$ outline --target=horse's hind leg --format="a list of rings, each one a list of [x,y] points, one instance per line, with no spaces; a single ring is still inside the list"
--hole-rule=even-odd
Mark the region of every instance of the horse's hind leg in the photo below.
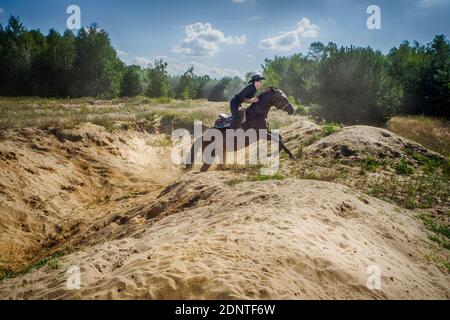
[[[209,145],[213,142],[211,141],[203,141],[202,146],[202,160],[203,164],[201,168],[200,167],[200,172],[207,172],[211,166],[212,164],[204,160],[204,151],[208,145]],[[215,156],[215,151],[213,150],[211,154],[212,158],[216,157]]]
[[[191,170],[195,162],[195,158],[199,150],[203,143],[203,137],[199,137],[201,138],[197,138],[191,148],[186,158],[185,167],[186,170]]]

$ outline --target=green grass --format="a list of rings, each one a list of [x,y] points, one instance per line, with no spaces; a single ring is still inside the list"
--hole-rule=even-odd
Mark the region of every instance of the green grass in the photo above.
[[[443,265],[447,270],[450,274],[450,262],[445,261],[444,260]]]
[[[278,180],[283,180],[284,178],[284,176],[278,174],[270,175],[263,175],[259,174],[254,177],[252,177],[250,181],[261,181]]]
[[[449,183],[448,179],[442,176],[434,174],[421,174],[414,176],[391,176],[381,177],[374,181],[361,182],[359,185],[360,188],[371,195],[382,199],[394,202],[408,209],[422,208],[423,209],[430,208],[437,205],[449,205],[450,193]]]
[[[385,161],[378,160],[375,158],[371,156],[369,156],[359,161],[358,162],[358,163],[361,168],[361,169],[372,172],[376,172],[378,169],[386,164]]]
[[[262,167],[261,165],[251,165],[241,166],[235,165],[230,168],[232,172],[240,174],[240,177],[230,179],[226,181],[226,185],[233,186],[241,183],[248,182],[253,182],[257,181],[261,182],[263,181],[278,180],[282,180],[286,178],[280,174],[268,175],[261,175],[260,171]]]
[[[423,214],[418,217],[422,220],[424,224],[430,231],[434,232],[434,235],[429,235],[429,239],[436,242],[445,248],[450,250],[450,241],[449,243],[450,235],[450,224],[445,224],[434,219],[429,215]]]
[[[295,105],[295,114],[297,115],[306,116],[308,113],[307,108],[305,106],[301,105],[297,105],[296,107]]]
[[[405,175],[409,175],[413,173],[414,172],[414,168],[410,163],[403,159],[401,159],[395,166],[394,168],[397,174]]]
[[[59,258],[68,254],[72,251],[66,248],[65,250],[55,253],[50,256],[44,258],[30,265],[25,267],[19,271],[15,272],[11,270],[5,269],[0,269],[0,281],[9,279],[24,275],[35,270],[41,269],[42,267],[47,266],[53,269],[58,269],[60,265],[59,264]]]
[[[432,173],[441,168],[443,175],[450,175],[450,160],[441,158],[437,156],[431,155],[426,155],[407,149],[403,151],[411,157],[411,158],[415,160],[424,171],[428,173]]]
[[[323,131],[325,135],[326,136],[330,135],[339,131],[340,129],[341,131],[341,125],[336,123],[330,122],[332,123],[326,123],[322,128]]]
[[[429,215],[423,214],[420,216],[425,225],[431,230],[446,237],[446,238],[450,239],[450,225],[448,224],[444,224],[436,223]]]

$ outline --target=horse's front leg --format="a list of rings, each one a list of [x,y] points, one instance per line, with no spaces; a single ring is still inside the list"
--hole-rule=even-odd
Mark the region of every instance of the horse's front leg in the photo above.
[[[297,160],[297,156],[296,158],[289,149],[283,143],[281,135],[279,135],[279,138],[277,138],[273,137],[270,133],[267,133],[267,138],[271,140],[269,141],[277,141],[279,145],[279,152],[283,151],[286,152],[291,160]]]

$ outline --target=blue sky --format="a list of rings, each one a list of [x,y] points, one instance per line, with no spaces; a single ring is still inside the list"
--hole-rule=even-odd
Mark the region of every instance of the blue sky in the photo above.
[[[277,55],[288,55],[298,52],[306,52],[311,42],[320,41],[327,43],[331,41],[341,45],[371,46],[384,52],[406,40],[415,40],[429,43],[436,34],[444,34],[449,38],[450,22],[450,0],[318,0],[314,1],[272,0],[177,0],[154,1],[134,0],[123,1],[115,0],[39,0],[0,0],[0,23],[6,25],[9,15],[19,16],[28,29],[39,29],[45,34],[52,27],[61,32],[65,31],[68,15],[65,11],[69,5],[78,5],[81,10],[81,22],[84,27],[95,21],[109,33],[113,44],[120,54],[120,59],[129,64],[145,64],[161,57],[169,62],[169,71],[174,74],[182,73],[192,64],[197,74],[208,73],[214,76],[233,75],[242,75],[249,71],[258,71],[265,58],[271,58]],[[381,30],[369,30],[365,24],[369,15],[366,11],[371,4],[381,7]]]

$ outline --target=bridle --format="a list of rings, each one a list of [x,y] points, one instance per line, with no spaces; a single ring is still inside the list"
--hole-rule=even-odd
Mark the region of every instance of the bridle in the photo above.
[[[286,111],[286,109],[290,104],[290,102],[286,102],[288,103],[281,108],[282,111]]]
[[[281,98],[282,96],[285,100],[286,99],[287,103],[282,107],[278,109],[281,109],[279,110],[286,111],[286,109],[290,104],[289,100],[288,99],[284,97],[282,95]],[[279,94],[281,95],[281,93]]]

